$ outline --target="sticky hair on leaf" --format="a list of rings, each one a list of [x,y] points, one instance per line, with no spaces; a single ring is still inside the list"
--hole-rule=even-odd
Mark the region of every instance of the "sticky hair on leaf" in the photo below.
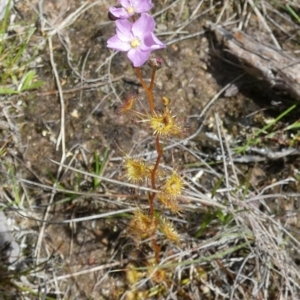
[[[162,269],[157,269],[157,267],[153,267],[151,266],[148,270],[148,276],[150,276],[151,280],[155,282],[156,283],[160,283],[166,280],[166,271]]]
[[[131,233],[141,239],[144,239],[154,235],[157,228],[157,222],[155,217],[153,216],[149,216],[145,214],[142,211],[138,210],[134,213],[134,215],[129,224],[129,228],[131,229]]]
[[[166,181],[163,187],[163,192],[169,196],[172,197],[176,197],[180,195],[181,195],[183,188],[183,181],[182,179],[177,172],[173,170],[172,174],[171,175]]]
[[[170,210],[174,213],[177,214],[180,210],[180,208],[177,202],[177,199],[169,195],[163,193],[159,193],[158,196],[158,198],[165,207]]]
[[[148,258],[147,260],[147,264],[148,268],[147,273],[151,280],[157,283],[160,283],[166,280],[166,275],[167,275],[165,270],[160,268],[157,268],[157,261],[154,259],[156,258]]]
[[[161,230],[169,240],[174,242],[178,244],[180,240],[180,236],[179,235],[175,229],[172,223],[167,220],[168,219],[163,218],[161,219],[160,228]]]
[[[137,94],[133,93],[130,93],[124,100],[122,104],[119,106],[117,111],[119,114],[127,112],[132,110],[134,103],[137,99],[138,98]]]
[[[163,113],[153,115],[155,116],[150,117],[150,127],[154,130],[154,134],[156,135],[163,136],[174,136],[179,135],[182,131],[180,127],[177,123],[175,118],[176,117],[171,115],[170,111],[166,108],[165,108],[163,112]]]
[[[131,284],[135,284],[140,278],[141,277],[139,273],[136,269],[136,267],[133,263],[129,263],[126,268],[126,277],[129,283]]]
[[[129,181],[135,183],[141,182],[143,181],[151,175],[151,171],[150,169],[145,162],[136,159],[126,158],[125,163],[126,175]]]

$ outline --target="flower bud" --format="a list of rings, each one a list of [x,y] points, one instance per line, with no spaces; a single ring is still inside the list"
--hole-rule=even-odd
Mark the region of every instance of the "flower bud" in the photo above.
[[[163,62],[162,58],[161,58],[157,56],[151,56],[148,60],[148,64],[152,69],[157,70],[161,68],[162,68],[164,62]]]
[[[162,102],[165,107],[169,106],[170,102],[170,99],[166,97],[162,97]]]
[[[108,10],[108,15],[107,15],[109,20],[111,21],[115,21],[119,19],[118,17],[117,17],[109,11]]]

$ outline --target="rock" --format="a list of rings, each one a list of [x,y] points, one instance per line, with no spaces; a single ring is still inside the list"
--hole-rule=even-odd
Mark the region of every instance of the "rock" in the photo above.
[[[7,260],[10,264],[12,264],[17,261],[20,254],[20,248],[19,246],[14,239],[12,235],[11,231],[7,222],[6,216],[4,215],[3,211],[0,211],[0,260],[5,261]]]

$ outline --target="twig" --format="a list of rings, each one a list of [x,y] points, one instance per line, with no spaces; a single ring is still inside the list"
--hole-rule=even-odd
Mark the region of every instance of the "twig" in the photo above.
[[[78,91],[91,89],[100,87],[108,84],[111,82],[115,82],[119,81],[119,80],[123,79],[124,75],[120,76],[111,80],[110,81],[110,82],[106,81],[107,82],[101,82],[93,84],[88,84],[72,88],[64,90],[62,90],[63,95],[64,94],[73,93]],[[45,96],[57,94],[60,92],[56,90],[54,90],[46,92],[38,93],[37,96]]]
[[[260,11],[257,7],[256,4],[254,4],[253,0],[247,0],[257,16],[264,27],[269,34],[275,45],[277,49],[281,49],[281,47],[274,35],[272,31],[267,23],[265,19],[262,15]]]

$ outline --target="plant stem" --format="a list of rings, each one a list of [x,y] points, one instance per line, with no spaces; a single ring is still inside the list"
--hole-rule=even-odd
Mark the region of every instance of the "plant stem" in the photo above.
[[[149,87],[149,91],[150,89],[152,93],[154,82],[156,71],[157,70],[153,69],[151,77],[151,81]]]
[[[152,72],[152,75],[151,82],[149,87],[147,86],[142,77],[141,72],[139,67],[136,67],[135,70],[138,77],[147,95],[148,100],[151,113],[153,114],[154,113],[154,109],[153,92],[153,86],[152,77],[154,81],[154,76]],[[154,73],[155,75],[155,70]]]
[[[156,189],[155,178],[156,180],[156,172],[159,166],[160,160],[162,156],[163,152],[161,147],[160,145],[159,136],[156,136],[155,140],[156,146],[156,150],[158,155],[156,161],[155,165],[152,171],[151,172],[151,187],[152,189]],[[152,193],[151,193],[149,197],[150,215],[153,216],[154,214],[154,200],[156,193],[154,192]]]
[[[153,89],[156,70],[154,69],[153,69],[151,77],[151,81],[149,86],[147,86],[142,77],[141,73],[140,68],[136,67],[135,69],[137,76],[139,79],[147,95],[150,110],[152,115],[155,113],[155,109],[153,97]],[[161,158],[163,154],[163,151],[160,144],[159,136],[157,135],[155,139],[155,144],[157,153],[157,157],[154,168],[152,169],[151,174],[151,187],[152,189],[156,189],[156,173],[158,169]],[[153,193],[149,193],[148,198],[149,196],[149,216],[154,217],[155,212],[154,205],[154,201],[156,193],[154,191]],[[152,240],[152,243],[155,254],[155,258],[157,265],[159,262],[160,246],[158,245],[155,236]]]
[[[153,240],[152,238],[152,243],[155,253],[155,260],[158,265],[159,261],[160,247],[159,245],[158,245],[155,238]]]

